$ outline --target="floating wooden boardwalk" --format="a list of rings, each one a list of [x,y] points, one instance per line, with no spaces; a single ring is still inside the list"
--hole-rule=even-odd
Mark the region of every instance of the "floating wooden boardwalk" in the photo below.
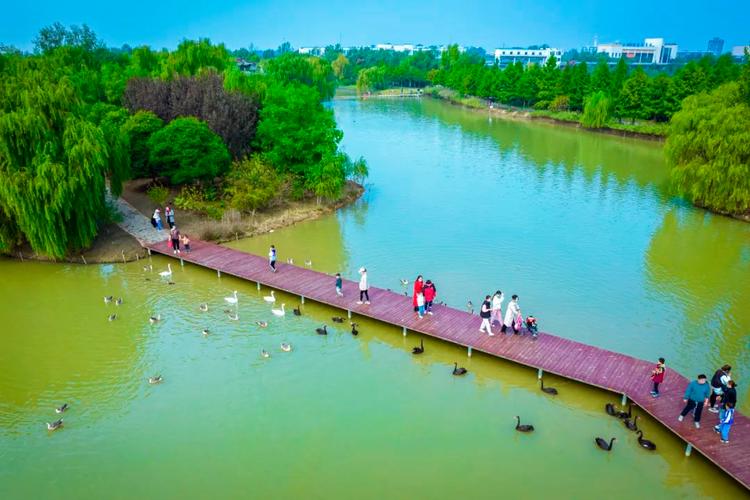
[[[403,328],[404,334],[410,330],[465,347],[471,352],[478,351],[626,396],[687,443],[686,454],[694,448],[743,485],[750,489],[750,419],[737,413],[728,444],[722,444],[712,428],[717,420],[716,415],[704,410],[701,429],[694,429],[691,416],[678,423],[677,417],[683,406],[682,398],[688,379],[671,369],[667,369],[660,397],[655,399],[650,396],[651,385],[649,375],[654,363],[542,332],[536,341],[528,336],[510,336],[498,335],[491,337],[478,331],[480,321],[478,316],[444,306],[436,306],[434,315],[418,321],[412,309],[411,297],[374,287],[369,288],[371,305],[357,305],[358,287],[356,282],[344,280],[344,297],[336,296],[334,289],[334,278],[324,273],[283,263],[277,263],[278,272],[272,273],[265,258],[206,242],[192,241],[192,253],[179,255],[184,261],[254,282]],[[152,251],[175,257],[164,241],[146,246]]]

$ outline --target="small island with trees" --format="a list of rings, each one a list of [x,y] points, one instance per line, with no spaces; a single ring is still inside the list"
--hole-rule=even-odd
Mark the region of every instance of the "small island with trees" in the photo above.
[[[262,72],[244,72],[226,48],[206,40],[185,40],[173,51],[155,51],[145,46],[130,50],[108,49],[88,27],[53,25],[40,30],[31,55],[4,46],[0,51],[0,252],[9,253],[26,244],[36,254],[61,260],[89,248],[99,233],[118,217],[110,198],[143,190],[154,207],[170,201],[178,208],[218,222],[205,224],[206,232],[193,237],[219,240],[254,230],[256,212],[299,202],[314,205],[316,212],[357,199],[362,190],[360,184],[369,172],[364,158],[352,160],[338,148],[343,135],[337,127],[332,111],[322,104],[333,96],[337,81],[330,64],[322,58],[286,53],[263,62]]]

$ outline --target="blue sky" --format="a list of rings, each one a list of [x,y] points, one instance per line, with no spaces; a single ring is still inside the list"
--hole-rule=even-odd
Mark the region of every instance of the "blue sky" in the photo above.
[[[619,2],[548,0],[488,0],[483,2],[446,0],[410,1],[381,0],[376,2],[350,0],[304,1],[283,0],[265,1],[132,0],[124,2],[38,0],[31,2],[6,2],[0,15],[0,41],[27,50],[40,27],[59,21],[65,24],[87,23],[111,46],[147,44],[155,48],[174,47],[184,38],[208,37],[231,48],[247,47],[251,42],[257,47],[274,47],[287,40],[294,46],[324,45],[341,41],[342,45],[367,45],[379,42],[440,44],[453,42],[487,48],[546,43],[564,49],[588,45],[596,34],[600,41],[635,41],[660,36],[677,43],[684,49],[705,50],[707,40],[715,36],[726,39],[725,50],[733,45],[750,44],[750,10],[746,1],[660,0]]]

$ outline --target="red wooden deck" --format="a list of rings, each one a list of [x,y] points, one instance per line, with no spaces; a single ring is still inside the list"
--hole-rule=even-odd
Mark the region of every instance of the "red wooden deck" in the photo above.
[[[374,287],[369,288],[371,305],[357,305],[358,287],[356,282],[344,280],[345,298],[335,295],[332,276],[323,273],[279,262],[277,273],[271,273],[265,258],[206,242],[192,241],[192,253],[180,255],[185,261],[339,308],[492,355],[593,386],[623,394],[747,488],[750,486],[750,419],[737,413],[728,444],[722,444],[712,428],[717,419],[714,415],[704,410],[703,427],[695,430],[690,415],[682,423],[676,420],[682,406],[682,396],[689,379],[671,369],[667,370],[661,397],[651,398],[649,375],[654,363],[545,333],[535,341],[528,336],[489,336],[478,331],[480,321],[477,316],[445,306],[436,306],[434,315],[419,321],[411,308],[411,297]],[[148,246],[151,250],[169,256],[174,256],[165,241]]]

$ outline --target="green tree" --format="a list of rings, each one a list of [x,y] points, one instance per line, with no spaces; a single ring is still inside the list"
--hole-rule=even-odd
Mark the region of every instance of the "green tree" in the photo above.
[[[644,104],[648,85],[648,78],[642,68],[638,67],[625,82],[619,96],[616,106],[616,112],[619,118],[630,118],[632,123],[637,119],[642,119],[648,117],[648,112]]]
[[[266,73],[269,80],[283,85],[297,83],[315,88],[319,94],[319,99],[325,100],[329,99],[334,95],[336,86],[336,78],[330,64],[326,60],[316,57],[303,56],[295,53],[286,53],[267,62]]]
[[[316,195],[318,204],[324,198],[330,200],[334,200],[340,197],[343,188],[345,184],[346,174],[346,165],[349,160],[343,153],[337,152],[333,154],[327,155],[318,163],[310,169],[306,178],[306,187]]]
[[[59,258],[90,245],[97,232],[98,224],[106,213],[105,198],[105,180],[119,164],[113,160],[120,153],[112,150],[102,129],[80,116],[81,104],[68,77],[59,78],[44,60],[17,58],[7,65],[0,79],[0,203],[0,219],[4,228],[0,231],[1,246],[8,248],[17,243],[20,237],[25,238],[36,252]],[[113,191],[119,191],[119,185],[113,185]],[[115,183],[119,180],[119,175],[114,175]]]
[[[569,96],[571,109],[578,110],[582,110],[583,108],[585,96],[589,94],[589,88],[590,78],[586,62],[582,62],[575,65],[572,70],[572,74],[570,82],[570,87],[565,93]]]
[[[611,75],[611,84],[610,95],[616,100],[618,99],[623,86],[628,74],[628,67],[624,58],[620,58],[614,70]]]
[[[147,143],[150,152],[149,161],[159,174],[168,177],[171,183],[180,184],[197,180],[210,180],[224,173],[229,165],[230,157],[229,152],[219,136],[212,132],[206,123],[192,117],[184,117],[173,120],[165,127],[151,135]]]
[[[608,94],[611,92],[612,84],[612,76],[606,58],[602,57],[598,61],[591,78],[591,92],[595,92],[602,91]]]
[[[209,39],[204,38],[197,41],[191,40],[184,40],[178,46],[177,50],[169,54],[164,66],[162,76],[168,79],[177,75],[182,76],[194,76],[206,71],[211,70],[221,73],[231,64],[231,56],[223,44],[212,45]]]
[[[611,106],[610,101],[605,91],[600,90],[587,97],[583,113],[580,122],[585,128],[601,128],[605,126],[608,120]]]
[[[671,176],[678,191],[696,205],[722,213],[738,214],[750,212],[750,106],[743,99],[741,86],[734,82],[723,85],[709,94],[703,93],[689,97],[683,102],[682,109],[672,117],[666,147],[668,161],[672,168]]]
[[[264,159],[270,162],[279,171],[293,173],[305,177],[313,167],[319,165],[322,160],[335,154],[339,142],[343,135],[336,127],[332,111],[322,106],[316,89],[296,83],[288,85],[273,84],[269,87],[260,114],[260,120],[256,134],[256,146],[262,151]]]
[[[347,57],[343,53],[339,53],[335,60],[331,64],[334,74],[337,78],[341,81],[345,80],[348,76],[350,63]]]
[[[256,210],[265,208],[278,193],[280,183],[278,175],[272,166],[256,156],[233,162],[228,175],[226,191],[229,197],[231,206],[241,211],[248,211],[255,215]]]
[[[156,169],[150,162],[150,151],[148,146],[148,142],[152,135],[163,128],[164,122],[153,113],[149,111],[139,111],[128,118],[121,128],[128,138],[130,146],[131,164],[132,175],[137,178],[146,177],[156,178],[158,174]]]

